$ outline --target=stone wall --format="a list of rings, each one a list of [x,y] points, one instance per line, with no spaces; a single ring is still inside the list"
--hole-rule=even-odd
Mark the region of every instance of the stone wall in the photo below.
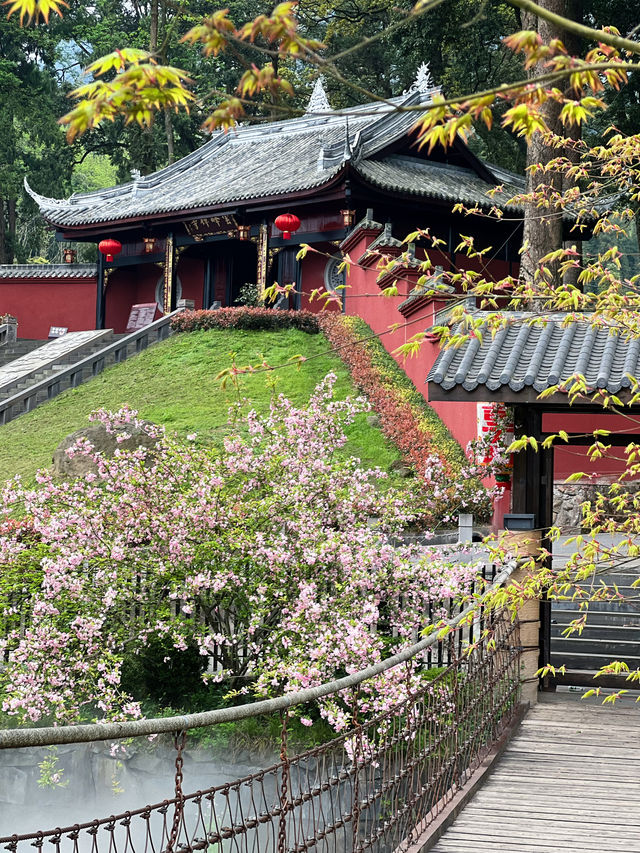
[[[553,505],[553,519],[555,524],[564,529],[573,530],[581,526],[582,516],[580,505],[587,500],[593,501],[597,492],[602,492],[606,494],[610,484],[609,482],[590,483],[575,483],[555,482],[554,486]],[[640,487],[640,482],[633,482],[624,487],[636,492]]]
[[[0,836],[49,829],[56,826],[67,826],[164,800],[173,796],[175,749],[165,744],[153,744],[142,739],[113,749],[109,743],[60,746],[51,750],[40,748],[4,750],[0,764]],[[200,748],[186,748],[184,755],[184,786],[188,792],[207,788],[249,775],[276,762],[276,753],[252,754],[245,750],[233,754],[228,751],[216,753]],[[55,771],[61,773],[59,784],[45,784],[40,764],[57,756]]]

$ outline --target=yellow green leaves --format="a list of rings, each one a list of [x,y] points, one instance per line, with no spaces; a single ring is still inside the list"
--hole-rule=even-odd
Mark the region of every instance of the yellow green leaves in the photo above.
[[[191,82],[184,72],[170,66],[159,65],[149,52],[133,49],[125,49],[105,56],[88,67],[87,72],[98,78],[106,74],[115,74],[111,80],[97,79],[76,88],[70,95],[78,100],[77,106],[60,119],[60,123],[67,126],[67,137],[70,141],[106,120],[113,120],[121,114],[127,123],[135,122],[144,127],[152,123],[154,112],[160,109],[172,109],[187,108],[194,97],[186,86]]]
[[[536,105],[529,103],[518,103],[505,111],[502,121],[503,126],[510,129],[519,136],[530,140],[534,133],[538,132],[543,133],[548,132],[548,128],[543,119]]]
[[[260,69],[255,65],[251,65],[244,73],[241,78],[236,90],[242,98],[251,97],[260,92],[264,91],[268,91],[274,94],[278,92],[282,92],[292,97],[294,94],[293,88],[289,82],[276,74],[274,67],[272,63],[268,63]]]
[[[228,39],[235,31],[234,24],[228,16],[229,10],[223,9],[216,12],[207,18],[200,24],[194,27],[184,35],[181,41],[193,44],[202,43],[202,52],[207,56],[217,56],[227,45]]]
[[[19,13],[20,21],[21,26],[25,22],[30,23],[33,21],[37,23],[41,18],[47,24],[52,12],[62,17],[61,7],[68,8],[68,3],[63,0],[6,0],[3,4],[10,7],[8,12],[7,17],[11,17],[14,13]]]
[[[588,96],[578,100],[566,100],[560,114],[560,119],[564,125],[575,126],[579,126],[583,124],[586,119],[592,117],[596,109],[604,109],[606,106],[605,102],[598,98]]]

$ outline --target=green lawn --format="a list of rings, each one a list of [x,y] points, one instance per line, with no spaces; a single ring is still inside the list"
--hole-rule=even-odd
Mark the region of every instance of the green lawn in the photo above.
[[[0,428],[0,481],[19,474],[30,481],[39,467],[50,467],[53,450],[67,434],[87,424],[88,413],[98,408],[116,409],[126,404],[138,410],[142,416],[181,435],[195,431],[203,443],[218,444],[226,432],[228,407],[239,398],[238,391],[229,384],[225,390],[215,376],[232,362],[230,353],[235,352],[237,365],[260,362],[263,355],[270,365],[282,364],[293,355],[304,354],[307,358],[325,352],[329,345],[323,335],[310,335],[294,330],[275,332],[259,331],[217,330],[176,335],[124,363],[105,370],[101,375],[81,387],[67,391],[48,403]],[[291,366],[273,372],[241,377],[240,396],[248,398],[252,406],[263,412],[268,408],[275,380],[277,393],[283,393],[296,404],[305,403],[315,385],[331,370],[339,376],[336,388],[338,397],[356,393],[347,371],[337,355],[323,355],[304,363],[299,368]],[[396,448],[386,440],[378,428],[367,425],[366,415],[360,415],[349,431],[348,453],[360,457],[364,465],[386,468],[401,457]]]

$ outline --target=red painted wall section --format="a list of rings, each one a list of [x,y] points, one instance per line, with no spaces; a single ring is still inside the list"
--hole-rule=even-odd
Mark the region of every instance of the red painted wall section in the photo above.
[[[137,300],[135,296],[135,279],[133,275],[133,268],[123,268],[110,271],[105,297],[105,328],[112,328],[117,334],[125,331],[131,307]]]
[[[398,282],[399,296],[389,298],[383,297],[377,282],[379,271],[374,264],[373,268],[365,269],[352,265],[347,281],[346,314],[359,316],[377,333],[381,335],[380,340],[404,370],[421,394],[428,400],[426,377],[439,353],[439,345],[434,341],[425,341],[415,356],[405,358],[400,354],[394,355],[394,351],[416,334],[422,332],[433,324],[436,311],[443,307],[441,301],[429,301],[407,316],[400,313],[398,307],[406,298],[415,281]],[[445,423],[456,440],[465,448],[470,440],[477,436],[477,403],[451,403],[433,402],[432,406]],[[361,257],[374,237],[365,237],[355,246],[349,249],[350,258]],[[447,266],[447,258],[440,253],[433,253],[431,258],[434,265]],[[387,331],[392,324],[398,324],[399,328],[392,332]]]
[[[324,273],[328,260],[327,255],[335,253],[335,247],[330,244],[321,244],[317,246],[318,252],[310,251],[301,261],[301,309],[317,313],[323,310],[340,311],[340,306],[335,302],[326,302],[322,299],[316,297],[311,300],[311,293],[318,288],[322,292],[325,288]]]
[[[623,448],[612,448],[610,457],[589,460],[586,446],[566,445],[561,441],[555,444],[554,459],[554,477],[556,481],[564,481],[572,472],[583,471],[603,480],[614,480],[624,469]],[[550,413],[543,415],[543,430],[554,434],[560,430],[588,435],[598,428],[629,435],[629,442],[634,441],[640,432],[638,425],[623,415],[607,414],[584,414],[577,412],[559,415]],[[601,439],[606,445],[606,436]]]
[[[200,310],[203,306],[204,276],[205,263],[203,259],[190,257],[181,257],[178,262],[177,269],[177,274],[182,286],[182,298],[186,299],[190,299],[194,301],[196,310]]]
[[[113,269],[109,274],[105,300],[106,304],[105,321],[106,328],[111,328],[117,333],[125,332],[132,304],[155,302],[157,285],[162,277],[162,272],[159,267],[150,264],[133,267]]]
[[[8,313],[18,318],[18,334],[19,338],[46,339],[51,326],[67,327],[69,331],[82,331],[95,329],[96,307],[96,278],[68,279],[35,279],[31,280],[3,278],[0,282],[0,314]]]

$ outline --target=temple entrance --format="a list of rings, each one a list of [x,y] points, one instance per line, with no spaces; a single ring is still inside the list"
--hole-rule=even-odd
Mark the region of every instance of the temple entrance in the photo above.
[[[197,306],[201,305],[205,310],[214,307],[226,307],[241,304],[239,300],[244,285],[257,285],[257,247],[253,241],[229,239],[191,245],[181,253],[177,269],[177,275],[185,296],[193,298]],[[195,283],[196,279],[198,284],[198,294],[187,292],[187,282]]]

